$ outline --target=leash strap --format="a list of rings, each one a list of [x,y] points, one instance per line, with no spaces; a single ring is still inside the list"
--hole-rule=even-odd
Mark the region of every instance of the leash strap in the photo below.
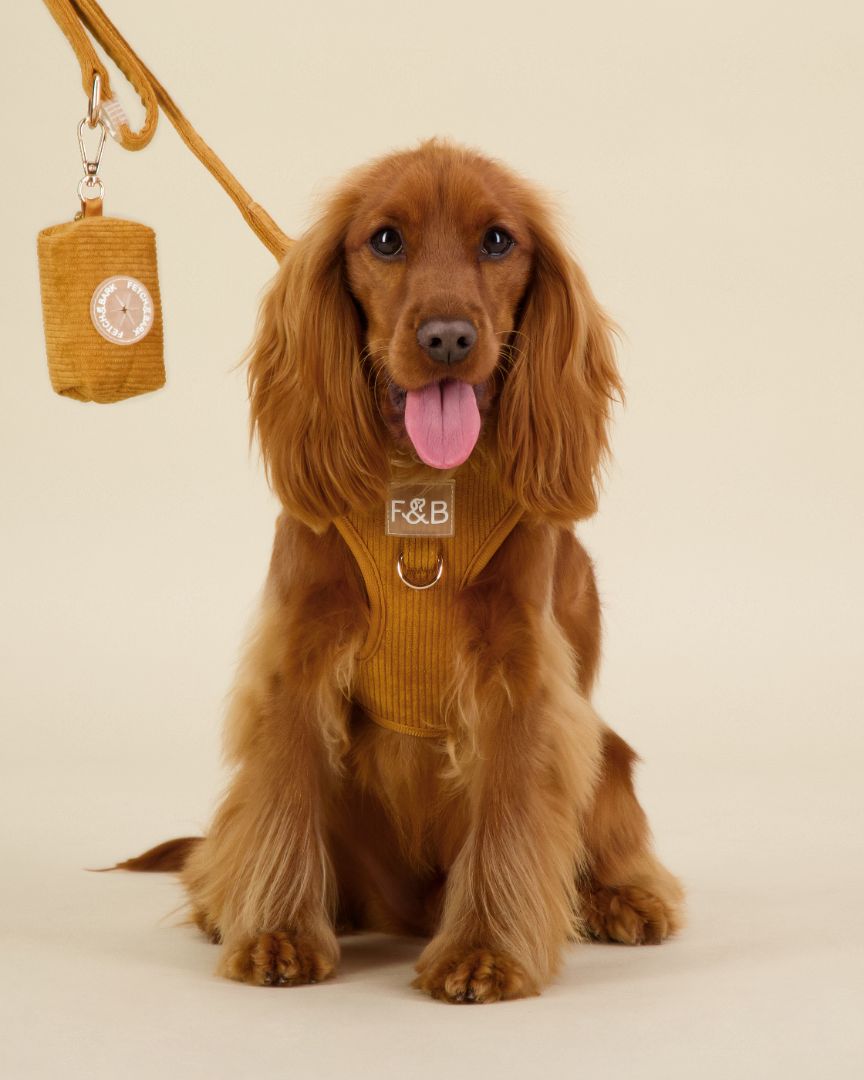
[[[95,87],[101,87],[101,96],[107,100],[102,104],[113,136],[126,150],[137,151],[148,145],[156,131],[160,106],[186,145],[218,182],[235,204],[251,229],[279,261],[292,242],[263,208],[257,204],[221,160],[200,136],[159,81],[130,46],[95,0],[43,0],[76,54],[81,68],[83,87],[90,101],[88,115],[92,117],[99,107]],[[99,57],[86,31],[98,42],[138,94],[145,111],[145,121],[138,131],[133,131],[121,109],[111,109],[112,96],[109,72]]]

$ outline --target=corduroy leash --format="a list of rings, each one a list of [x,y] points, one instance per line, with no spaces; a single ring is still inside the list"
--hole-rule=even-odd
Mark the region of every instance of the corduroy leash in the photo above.
[[[84,173],[77,187],[82,207],[73,220],[41,231],[37,242],[48,362],[52,385],[59,394],[83,401],[112,402],[160,388],[165,382],[161,312],[154,231],[144,225],[103,215],[104,185],[98,171],[106,132],[126,150],[137,151],[148,145],[156,131],[160,107],[187,146],[226,191],[254,233],[279,261],[292,241],[252,197],[191,125],[174,101],[94,0],[43,0],[77,55],[88,106],[78,131]],[[89,32],[136,90],[146,113],[141,129],[132,131],[122,107],[112,93],[110,76],[88,36]],[[87,139],[95,139],[95,148],[87,149]]]

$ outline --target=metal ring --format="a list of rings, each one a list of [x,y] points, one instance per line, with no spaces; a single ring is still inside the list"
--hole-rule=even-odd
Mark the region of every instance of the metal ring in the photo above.
[[[77,191],[80,199],[83,201],[95,200],[104,198],[104,185],[102,180],[97,176],[88,176],[81,177],[79,182]],[[98,195],[85,195],[83,190],[98,188]]]
[[[437,557],[437,563],[434,577],[426,583],[418,584],[411,581],[406,575],[404,568],[403,552],[400,550],[397,561],[396,569],[400,580],[408,587],[414,590],[420,591],[428,589],[434,586],[442,577],[444,563],[443,556],[439,551]]]
[[[99,115],[101,104],[101,78],[98,73],[94,73],[93,82],[90,96],[88,100],[87,118],[86,118],[88,126],[93,129],[99,121]]]

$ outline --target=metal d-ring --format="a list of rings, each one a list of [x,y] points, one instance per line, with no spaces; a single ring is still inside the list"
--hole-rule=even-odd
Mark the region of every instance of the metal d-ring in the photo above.
[[[410,580],[407,576],[404,567],[404,562],[403,553],[400,549],[396,565],[397,573],[401,581],[408,587],[414,590],[420,591],[428,589],[434,586],[442,578],[444,562],[443,556],[439,550],[437,557],[437,563],[434,577],[426,583],[418,584]]]

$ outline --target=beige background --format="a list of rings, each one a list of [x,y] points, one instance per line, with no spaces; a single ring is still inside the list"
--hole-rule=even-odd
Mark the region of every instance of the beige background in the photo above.
[[[163,838],[203,828],[219,788],[218,728],[236,654],[266,568],[276,506],[246,445],[245,382],[234,366],[246,345],[272,260],[167,124],[140,156],[109,145],[103,166],[109,212],[154,225],[159,241],[169,384],[161,393],[115,406],[82,406],[51,394],[42,347],[35,253],[36,230],[72,216],[79,170],[74,128],[85,106],[71,52],[39,3],[9,4],[0,49],[0,98],[3,102],[0,482],[2,486],[2,951],[0,1071],[7,1077],[424,1076],[801,1077],[861,1075],[862,733],[862,293],[864,21],[858,2],[458,3],[108,0],[107,8],[212,143],[289,233],[302,230],[315,197],[353,163],[436,132],[498,155],[557,194],[591,282],[625,332],[620,355],[629,391],[601,515],[581,530],[595,557],[606,606],[606,660],[596,704],[645,757],[639,783],[665,858],[690,886],[690,929],[662,949],[574,948],[558,983],[540,999],[485,1009],[446,1009],[406,988],[417,942],[351,941],[339,980],[324,986],[268,994],[213,979],[214,951],[168,915],[181,900],[172,879],[82,874]]]

